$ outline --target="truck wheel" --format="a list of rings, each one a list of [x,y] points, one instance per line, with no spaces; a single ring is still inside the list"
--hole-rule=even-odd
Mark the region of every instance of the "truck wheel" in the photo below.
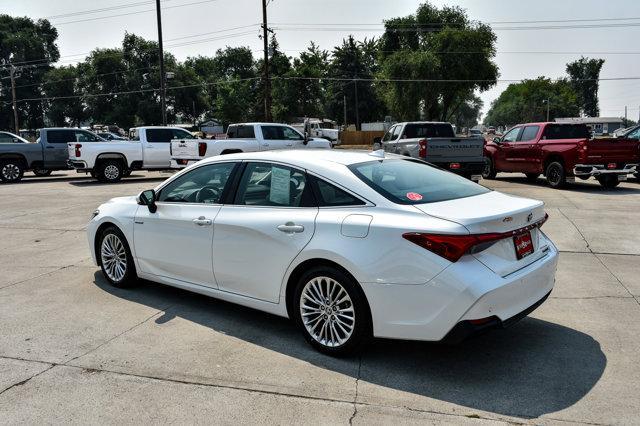
[[[526,173],[526,177],[527,181],[532,182],[536,182],[539,176],[539,174],[537,173]]]
[[[121,161],[115,160],[106,160],[101,162],[98,168],[98,178],[101,182],[110,183],[115,183],[120,181],[123,175],[124,169],[122,165]]]
[[[52,171],[51,170],[43,169],[34,169],[33,171],[34,175],[35,175],[39,177],[45,177],[51,175]]]
[[[546,170],[545,175],[549,184],[552,188],[557,189],[562,188],[566,183],[566,175],[564,170],[564,166],[558,162],[552,162],[547,166]]]
[[[487,157],[485,157],[485,166],[482,172],[482,175],[483,179],[495,179],[497,173],[494,168],[491,158]]]
[[[605,175],[601,176],[598,176],[597,179],[601,186],[606,189],[612,189],[618,186],[620,182],[617,176],[615,175]]]
[[[24,169],[23,165],[21,161],[16,159],[3,160],[5,161],[0,162],[0,180],[7,183],[12,183],[19,182],[22,178],[24,173]]]

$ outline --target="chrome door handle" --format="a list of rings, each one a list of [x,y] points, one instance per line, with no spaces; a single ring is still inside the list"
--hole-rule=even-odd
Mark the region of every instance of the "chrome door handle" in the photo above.
[[[270,145],[267,143],[263,143],[262,146],[267,147]]]
[[[212,221],[211,219],[207,219],[203,216],[198,217],[200,218],[194,219],[193,218],[193,223],[199,226],[208,226],[212,225]]]
[[[277,226],[277,229],[282,232],[289,233],[300,233],[304,231],[304,226],[302,225],[296,225],[292,222],[288,222],[285,224]]]

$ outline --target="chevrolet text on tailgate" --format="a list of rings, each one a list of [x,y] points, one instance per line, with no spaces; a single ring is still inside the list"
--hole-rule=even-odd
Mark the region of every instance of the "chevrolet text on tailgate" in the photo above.
[[[130,140],[87,144],[79,143],[68,143],[69,164],[80,172],[89,172],[95,178],[104,182],[118,182],[122,177],[126,177],[134,170],[166,170],[170,168],[170,143],[174,141],[193,140],[194,136],[186,130],[176,127],[140,127],[130,129],[129,134]]]
[[[484,139],[480,136],[465,138],[456,137],[451,124],[442,122],[407,122],[396,124],[389,129],[382,139],[374,142],[374,149],[380,148],[387,152],[423,159],[431,163],[472,180],[477,181],[481,178],[481,174],[484,167],[483,151]]]
[[[494,178],[498,172],[517,172],[524,173],[529,181],[535,181],[542,173],[553,188],[561,188],[568,182],[573,182],[576,177],[585,180],[594,176],[604,188],[612,188],[617,186],[619,182],[627,179],[627,175],[637,173],[640,160],[640,128],[633,130],[619,138],[591,139],[590,130],[583,124],[547,123],[529,123],[516,126],[510,130],[502,138],[496,138],[485,147],[486,166],[482,176],[488,179]]]
[[[287,125],[274,123],[245,123],[241,124],[233,124],[228,127],[226,138],[222,139],[175,141],[171,142],[171,168],[182,168],[208,157],[235,153],[265,151],[283,149],[332,148],[331,142],[323,138],[309,138],[308,134],[304,135],[292,127]]]

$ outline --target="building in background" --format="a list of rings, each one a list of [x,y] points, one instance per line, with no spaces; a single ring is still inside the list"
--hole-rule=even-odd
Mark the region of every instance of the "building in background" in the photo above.
[[[577,117],[573,118],[556,118],[554,122],[563,123],[570,123],[585,124],[590,127],[594,135],[606,135],[611,134],[616,130],[623,127],[623,119],[614,117]]]

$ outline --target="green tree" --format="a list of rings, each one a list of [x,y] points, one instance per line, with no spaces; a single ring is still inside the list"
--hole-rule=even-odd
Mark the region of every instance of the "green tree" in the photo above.
[[[18,64],[20,76],[16,81],[16,99],[35,99],[41,97],[41,85],[44,75],[53,67],[49,64],[56,62],[60,55],[56,42],[58,34],[56,29],[52,27],[48,20],[43,19],[36,21],[26,17],[12,17],[8,15],[0,15],[0,78],[0,100],[3,106],[0,110],[0,128],[14,128],[13,113],[11,106],[12,99],[9,76],[9,63]],[[18,101],[19,125],[24,128],[34,128],[42,126],[42,101]]]
[[[254,116],[255,100],[257,96],[255,88],[256,71],[251,49],[247,47],[228,47],[223,50],[219,49],[214,57],[215,75],[207,84],[216,84],[216,97],[213,103],[213,115],[225,125],[232,123],[252,120]]]
[[[509,85],[493,103],[484,121],[484,125],[501,126],[508,126],[520,123],[546,121],[547,100],[549,103],[550,121],[557,117],[574,117],[578,115],[579,111],[576,94],[567,80],[554,81],[540,76],[539,78]]]
[[[567,64],[566,70],[569,76],[572,87],[576,93],[581,112],[584,116],[595,117],[599,116],[598,96],[600,72],[605,61],[602,59],[593,59],[582,57],[580,59]]]
[[[326,84],[322,79],[326,76],[328,64],[328,53],[320,48],[312,42],[306,51],[301,52],[299,58],[294,58],[292,69],[286,76],[290,79],[288,85],[288,92],[287,97],[289,100],[292,117],[325,117],[325,107],[327,95]]]
[[[44,96],[48,98],[47,105],[45,109],[48,121],[45,125],[62,126],[77,126],[88,117],[88,112],[82,98],[82,88],[80,85],[80,76],[79,67],[71,65],[51,69],[44,75],[42,86]]]
[[[385,32],[381,40],[381,78],[392,80],[432,80],[423,82],[394,81],[383,84],[387,106],[397,119],[414,119],[419,117],[449,121],[474,92],[487,90],[495,84],[499,75],[497,66],[494,61],[496,36],[488,25],[469,20],[464,10],[458,7],[437,8],[429,3],[423,3],[413,15],[391,19],[385,22]]]
[[[476,94],[472,94],[467,100],[463,102],[453,115],[450,121],[456,125],[458,129],[467,128],[472,128],[478,124],[484,103]]]
[[[373,79],[378,70],[376,58],[377,51],[376,42],[371,40],[356,41],[351,34],[341,45],[334,48],[328,68],[327,75],[329,79],[327,104],[326,113],[339,122],[343,122],[343,110],[346,98],[347,120],[356,123],[356,116],[360,123],[379,120],[384,117],[386,110],[384,103],[379,94]],[[356,106],[356,90],[358,99]]]
[[[290,88],[291,82],[286,78],[289,74],[292,68],[290,58],[285,55],[280,49],[276,38],[274,35],[269,41],[269,72],[271,80],[272,117],[275,122],[285,122],[291,119],[293,112],[293,105],[289,97],[291,92]],[[264,83],[261,79],[255,82],[255,102],[254,111],[256,120],[264,121]],[[262,76],[263,64],[263,59],[256,60],[255,68],[257,75]]]

